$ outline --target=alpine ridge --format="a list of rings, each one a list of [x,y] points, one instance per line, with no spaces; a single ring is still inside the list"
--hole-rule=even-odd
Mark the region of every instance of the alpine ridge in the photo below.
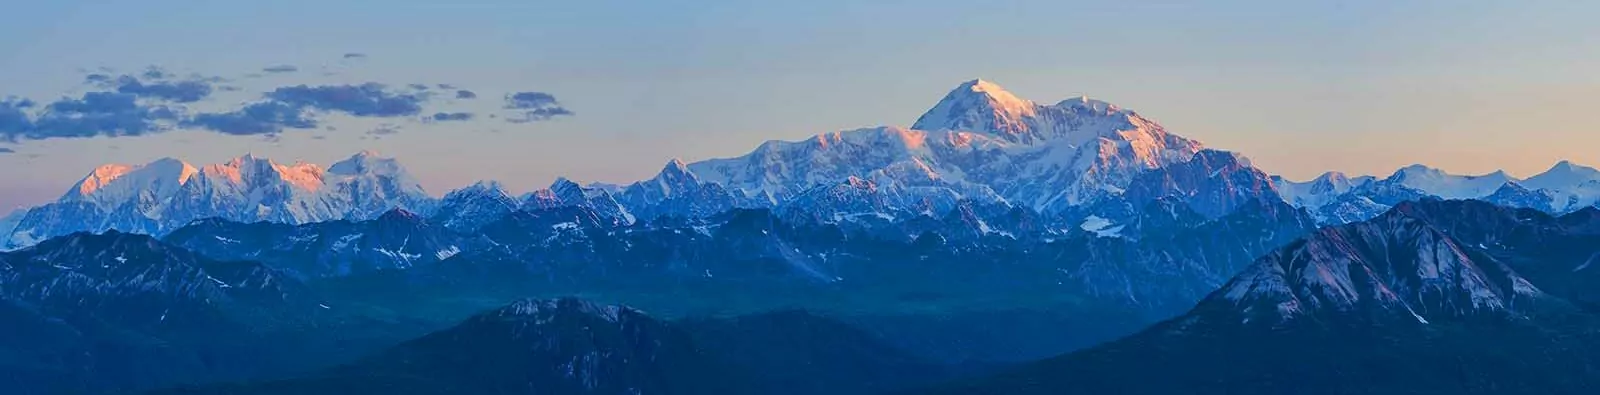
[[[1457,175],[1423,165],[1406,166],[1383,178],[1369,176],[1349,177],[1339,172],[1328,172],[1308,182],[1297,182],[1278,177],[1273,177],[1273,184],[1284,200],[1313,212],[1321,223],[1340,224],[1373,218],[1399,203],[1427,198],[1446,199],[1479,199],[1510,206],[1532,208],[1554,214],[1568,213],[1600,204],[1600,170],[1561,160],[1548,170],[1525,179],[1513,177],[1501,171],[1480,175]]]
[[[1264,256],[1184,314],[1138,333],[1100,346],[1016,367],[983,379],[951,383],[911,393],[950,394],[1054,394],[1058,393],[1193,394],[1359,394],[1382,393],[1435,394],[1516,394],[1587,393],[1598,384],[1592,371],[1600,344],[1592,329],[1600,322],[1585,306],[1596,294],[1577,285],[1595,277],[1572,278],[1572,267],[1596,252],[1593,208],[1558,218],[1535,210],[1509,208],[1469,200],[1403,202],[1375,219],[1325,228]]]
[[[281,164],[249,153],[225,163],[197,167],[168,157],[143,165],[104,165],[93,170],[55,202],[27,210],[2,240],[9,249],[26,246],[48,238],[81,231],[100,232],[109,230],[161,235],[200,219],[219,218],[242,222],[262,221],[297,224],[343,219],[368,219],[394,208],[431,212],[434,199],[393,159],[379,157],[373,152],[361,152],[326,168],[310,163]]]

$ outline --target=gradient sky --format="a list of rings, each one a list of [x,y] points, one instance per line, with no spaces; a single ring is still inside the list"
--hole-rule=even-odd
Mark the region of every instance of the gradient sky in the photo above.
[[[23,141],[0,156],[0,208],[52,200],[93,167],[104,162],[143,163],[166,155],[204,165],[250,152],[284,161],[304,160],[327,164],[366,148],[399,157],[435,195],[482,178],[501,180],[517,191],[542,187],[561,174],[578,180],[624,182],[648,177],[674,156],[689,160],[739,155],[768,139],[799,139],[822,132],[880,125],[908,125],[957,83],[979,77],[997,82],[1025,98],[1047,103],[1084,94],[1131,108],[1211,147],[1243,152],[1266,171],[1304,180],[1327,170],[1385,175],[1406,164],[1423,163],[1459,173],[1482,173],[1502,168],[1525,177],[1564,159],[1600,165],[1600,120],[1590,115],[1600,104],[1600,3],[1586,1],[1369,1],[1314,5],[1278,1],[1146,2],[1140,6],[1111,1],[874,1],[818,0],[780,4],[762,1],[708,0],[694,2],[466,0],[443,6],[420,0],[351,1],[53,0],[9,3],[0,24],[0,97],[12,95],[44,102],[82,92],[85,69],[139,70],[151,65],[231,79],[251,95],[283,85],[358,82],[454,84],[490,97],[490,101],[450,105],[480,113],[495,112],[499,95],[517,91],[551,92],[576,116],[515,125],[498,120],[407,125],[376,140],[367,134],[380,120],[332,118],[338,130],[289,130],[276,140],[179,130],[154,136]],[[297,65],[298,73],[250,77],[265,66]],[[210,105],[225,107],[249,99],[232,95]],[[350,51],[369,55],[365,60],[342,60]]]

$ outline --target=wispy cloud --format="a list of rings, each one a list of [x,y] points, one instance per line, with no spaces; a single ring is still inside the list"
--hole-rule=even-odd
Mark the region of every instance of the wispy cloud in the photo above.
[[[164,81],[152,82],[144,82],[132,76],[123,76],[116,79],[115,88],[117,92],[141,97],[167,100],[182,103],[196,102],[206,98],[213,92],[213,87],[207,82],[196,80],[191,80],[171,82]]]
[[[430,118],[434,121],[444,122],[445,121],[467,121],[473,119],[474,117],[473,113],[461,112],[455,112],[449,113],[442,112],[433,114]]]
[[[401,130],[399,126],[391,124],[384,124],[368,131],[366,134],[372,136],[384,136],[397,134],[401,132]]]
[[[241,109],[233,112],[200,114],[185,122],[186,126],[197,127],[231,135],[261,135],[281,133],[285,128],[309,129],[317,127],[317,121],[309,116],[302,108],[275,101],[265,101],[248,105]]]
[[[542,92],[528,91],[530,92],[519,92],[507,95],[505,99],[506,103],[504,109],[517,110],[521,117],[508,118],[508,122],[521,123],[546,120],[559,116],[572,116],[573,112],[563,107],[553,95]]]
[[[419,95],[390,92],[384,85],[376,83],[369,83],[358,85],[333,85],[315,86],[301,85],[278,88],[266,95],[267,98],[293,106],[320,110],[341,112],[356,116],[391,117],[416,115],[422,111],[421,106],[425,98]]]
[[[251,104],[233,112],[200,114],[185,123],[186,126],[196,127],[232,135],[268,135],[280,133],[286,129],[311,129],[319,126],[319,121],[316,117],[316,112],[336,112],[358,117],[390,117],[413,116],[420,113],[425,98],[419,95],[398,93],[387,90],[383,84],[369,83],[360,85],[291,86],[278,88],[264,95],[264,100]]]
[[[165,79],[174,77],[175,76],[159,66],[149,66],[144,72],[140,74],[144,79],[157,80]]]
[[[298,67],[291,65],[277,65],[273,66],[270,66],[262,69],[263,72],[272,73],[290,73],[298,71],[300,69]]]

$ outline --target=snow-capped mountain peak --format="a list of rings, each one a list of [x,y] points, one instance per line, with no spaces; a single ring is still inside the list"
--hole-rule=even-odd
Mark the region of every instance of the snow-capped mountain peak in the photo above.
[[[447,193],[440,202],[434,215],[430,220],[453,230],[468,232],[477,230],[483,226],[519,209],[522,205],[517,199],[511,196],[499,182],[491,181],[479,181],[470,186]]]
[[[998,85],[981,79],[975,79],[961,84],[950,92],[939,102],[918,119],[912,128],[931,131],[949,130],[990,131],[1013,137],[1014,141],[1033,131],[1026,119],[1037,115],[1038,106],[1034,102],[1018,98]]]
[[[659,174],[662,181],[696,180],[698,179],[689,168],[688,164],[677,158],[673,158],[665,165]]]
[[[217,183],[230,186],[239,191],[251,191],[263,188],[270,188],[280,184],[286,184],[301,191],[313,192],[322,188],[324,171],[319,165],[301,162],[290,165],[282,165],[268,158],[248,154],[222,164],[207,165],[200,170],[199,174]]]
[[[1154,145],[1164,143],[1165,133],[1129,133],[1144,131],[1160,131],[1160,126],[1118,106],[1084,96],[1060,101],[1054,105],[1043,105],[1020,98],[989,81],[973,80],[959,85],[918,119],[911,128],[926,131],[956,131],[975,132],[1000,137],[1007,142],[1026,145],[1038,145],[1054,140],[1063,140],[1072,145],[1092,144],[1097,138],[1132,141],[1137,145]]]
[[[87,201],[95,204],[103,209],[110,210],[123,203],[136,198],[140,192],[148,190],[157,199],[169,197],[200,170],[185,162],[171,158],[162,158],[144,165],[107,164],[97,167],[77,183],[60,198],[64,201]]]
[[[433,199],[420,184],[396,159],[378,156],[374,151],[363,151],[329,167],[325,173],[325,184],[331,187],[328,194],[348,202],[354,218],[370,218],[396,207],[418,212],[428,212],[432,210]]]
[[[1071,99],[1047,106],[1017,97],[992,82],[976,80],[961,84],[920,117],[911,129],[890,126],[820,134],[811,140],[767,142],[743,157],[702,161],[687,166],[702,180],[723,184],[727,189],[771,196],[776,205],[818,186],[845,183],[852,177],[872,181],[883,190],[995,203],[1001,200],[1053,215],[1120,194],[1137,173],[1188,160],[1202,148],[1197,142],[1169,133],[1158,124],[1110,104],[1085,98]]]
[[[1524,180],[1522,184],[1528,188],[1537,189],[1565,189],[1591,181],[1600,180],[1600,171],[1590,167],[1575,164],[1564,159],[1544,172]]]
[[[578,207],[593,211],[610,225],[625,225],[634,223],[636,219],[632,213],[620,203],[608,189],[593,187],[585,187],[565,177],[558,177],[549,187],[527,194],[522,203],[523,207],[529,209],[544,210],[571,207]]]
[[[501,182],[490,180],[480,180],[466,187],[447,193],[446,197],[453,195],[497,195],[510,196]]]
[[[1387,181],[1432,193],[1442,198],[1455,199],[1479,197],[1492,193],[1502,185],[1516,180],[1501,170],[1482,175],[1456,175],[1447,173],[1442,170],[1418,164],[1402,168],[1389,177]]]
[[[404,173],[406,172],[396,159],[379,156],[376,151],[364,150],[353,155],[345,160],[335,163],[328,168],[328,172],[341,175],[370,173],[388,175]]]
[[[1298,207],[1305,207],[1316,208],[1324,206],[1337,198],[1366,183],[1376,181],[1376,177],[1366,176],[1351,177],[1341,172],[1329,171],[1309,181],[1303,182],[1292,181],[1280,176],[1273,176],[1272,180],[1275,188],[1284,200]]]
[[[697,188],[702,182],[698,176],[691,170],[686,163],[675,158],[668,162],[658,174],[655,179],[651,180],[655,194],[665,197],[683,193],[689,190]]]
[[[1350,178],[1342,172],[1327,172],[1313,181],[1311,187],[1310,192],[1319,194],[1328,193],[1341,193],[1348,190],[1354,186]]]

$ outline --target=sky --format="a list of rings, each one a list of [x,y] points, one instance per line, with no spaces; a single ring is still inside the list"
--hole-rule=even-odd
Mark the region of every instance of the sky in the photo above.
[[[217,163],[248,153],[290,162],[331,163],[365,149],[396,157],[436,195],[481,179],[500,180],[517,192],[544,187],[559,175],[582,181],[628,182],[652,176],[671,158],[694,160],[741,155],[768,139],[794,140],[825,132],[883,125],[907,126],[957,84],[977,77],[996,82],[1022,97],[1045,103],[1085,95],[1130,108],[1210,147],[1241,152],[1268,172],[1306,180],[1326,171],[1383,175],[1417,162],[1466,175],[1502,170],[1527,177],[1563,159],[1600,166],[1600,118],[1588,116],[1600,103],[1599,3],[1586,1],[1362,1],[1328,2],[1230,1],[1184,2],[894,0],[785,2],[713,0],[667,2],[464,0],[445,5],[423,0],[353,1],[54,0],[9,3],[0,31],[0,99],[0,133],[9,108],[66,114],[50,122],[76,126],[108,125],[118,132],[71,138],[12,125],[16,142],[0,138],[0,209],[52,201],[96,165],[174,157],[198,164]],[[175,122],[173,108],[207,122]],[[196,83],[211,90],[202,100],[190,100]],[[138,98],[136,105],[115,101],[118,96]],[[470,90],[476,98],[457,98],[457,90]]]

